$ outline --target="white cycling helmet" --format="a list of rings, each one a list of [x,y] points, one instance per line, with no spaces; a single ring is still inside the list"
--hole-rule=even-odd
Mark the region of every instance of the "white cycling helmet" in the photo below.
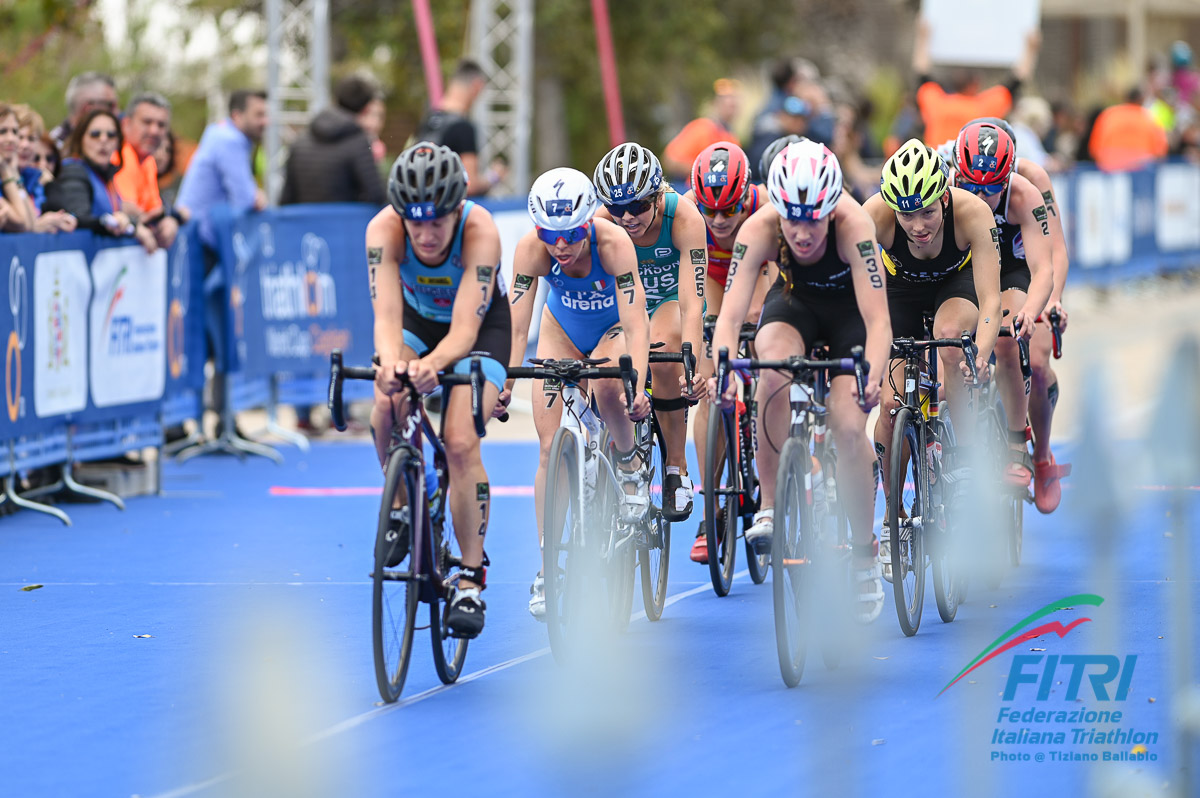
[[[823,144],[807,139],[789,145],[776,156],[771,164],[767,181],[768,196],[772,204],[784,218],[796,221],[817,221],[832,213],[841,195],[843,186],[842,172],[837,157]]]
[[[535,180],[528,197],[528,211],[536,226],[544,229],[558,231],[581,227],[591,219],[599,204],[594,187],[585,174],[572,168],[561,167],[549,170]]]
[[[629,203],[646,198],[654,194],[662,187],[663,181],[662,167],[658,159],[650,150],[632,142],[628,142],[615,147],[601,159],[594,172],[592,180],[600,201],[608,205]]]

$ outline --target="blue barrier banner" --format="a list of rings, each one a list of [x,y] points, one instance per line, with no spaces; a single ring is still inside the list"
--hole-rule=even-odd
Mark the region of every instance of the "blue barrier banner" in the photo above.
[[[366,363],[373,353],[373,314],[369,296],[364,244],[366,226],[378,209],[357,205],[303,205],[274,209],[229,220],[222,215],[214,215],[226,280],[230,369],[250,377],[277,374],[328,374],[330,350],[340,347],[350,363]]]
[[[167,394],[172,395],[184,389],[201,390],[204,385],[204,365],[206,357],[206,346],[204,336],[204,302],[203,285],[205,261],[196,223],[190,223],[183,227],[168,255],[167,292]]]

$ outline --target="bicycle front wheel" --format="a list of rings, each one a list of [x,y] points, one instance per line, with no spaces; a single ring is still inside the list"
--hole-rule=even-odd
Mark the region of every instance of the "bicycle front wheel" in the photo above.
[[[372,637],[375,672],[379,693],[384,702],[393,703],[399,698],[405,682],[411,656],[419,591],[419,584],[410,578],[418,571],[413,551],[423,529],[424,513],[411,513],[412,506],[409,502],[408,522],[402,522],[397,532],[391,518],[393,505],[398,495],[409,497],[423,495],[423,466],[409,449],[398,448],[390,454],[385,475],[385,481],[378,521],[372,578]],[[402,558],[399,553],[406,549]]]
[[[782,678],[788,687],[794,687],[801,681],[806,660],[809,626],[809,597],[813,572],[812,554],[817,546],[812,530],[810,467],[811,457],[806,442],[796,438],[789,438],[782,449],[778,475],[771,554],[774,613],[777,649]]]
[[[736,464],[729,455],[735,451],[736,441],[733,430],[727,426],[727,417],[717,404],[712,404],[710,413],[704,474],[705,521],[710,574],[714,590],[719,597],[727,595],[731,586],[736,558],[737,524],[740,513],[739,481]]]
[[[906,636],[914,636],[920,625],[923,608],[926,567],[923,528],[925,515],[928,511],[925,453],[921,445],[915,419],[910,408],[902,407],[896,414],[892,443],[889,451],[890,463],[890,478],[887,512],[890,534],[889,542],[896,611],[901,629]]]
[[[580,534],[582,503],[579,495],[578,462],[576,440],[567,429],[558,429],[552,442],[547,466],[543,521],[543,570],[546,604],[546,622],[551,648],[556,660],[562,663],[567,661],[574,639],[582,635],[582,616],[587,604],[581,594],[584,578]]]
[[[432,583],[429,587],[437,598],[430,603],[430,628],[435,668],[441,681],[445,684],[453,684],[461,673],[469,643],[468,639],[451,636],[444,618],[454,591]],[[429,569],[429,573],[443,579],[449,574],[451,569],[461,562],[461,551],[452,530],[449,535],[442,529],[434,527],[433,544],[436,568]]]

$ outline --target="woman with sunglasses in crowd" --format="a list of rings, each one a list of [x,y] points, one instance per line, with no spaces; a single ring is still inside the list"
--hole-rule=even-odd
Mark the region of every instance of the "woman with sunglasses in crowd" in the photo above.
[[[679,352],[685,340],[696,354],[702,351],[702,322],[707,265],[706,228],[702,216],[690,200],[684,200],[664,182],[660,162],[651,151],[629,141],[608,152],[595,168],[592,181],[603,206],[596,217],[617,222],[634,243],[650,321],[650,341],[665,343],[665,351]],[[687,428],[686,406],[703,395],[702,381],[693,379],[692,392],[686,396],[681,364],[661,363],[651,366],[653,400],[664,436],[666,469],[663,479],[663,515],[672,522],[688,519],[693,508],[693,486],[687,472],[686,448]],[[681,254],[686,253],[687,264],[683,264]]]
[[[988,205],[1000,230],[1000,285],[1002,313],[1006,312],[1015,333],[1028,342],[1032,337],[1036,320],[1046,306],[1053,288],[1052,241],[1047,207],[1040,191],[1027,179],[1015,171],[1016,147],[1010,137],[1000,126],[985,122],[972,122],[962,128],[953,147],[953,163],[958,187],[979,197]],[[1033,463],[1028,453],[1025,433],[1029,402],[1020,368],[1016,338],[1004,338],[997,341],[995,349],[998,385],[1008,420],[1011,462],[1005,474],[1006,481],[1019,488],[1028,487],[1033,476]]]
[[[827,402],[831,429],[838,452],[837,483],[845,490],[843,502],[852,533],[854,569],[859,588],[856,618],[865,623],[878,617],[884,601],[873,528],[875,490],[872,447],[865,428],[866,412],[879,401],[880,386],[892,339],[885,285],[873,221],[856,200],[843,191],[843,177],[837,157],[821,143],[806,140],[788,145],[772,162],[767,181],[768,204],[754,214],[742,227],[735,244],[724,301],[714,334],[713,351],[737,351],[740,329],[750,307],[762,261],[775,263],[779,274],[765,301],[754,346],[760,359],[779,359],[806,354],[819,340],[827,343],[834,358],[849,357],[854,346],[862,346],[869,366],[862,408],[852,373],[834,373]],[[788,435],[790,374],[771,371],[760,372],[757,394],[760,411],[756,446],[762,505],[745,537],[762,551],[774,534],[774,505],[779,454]],[[733,380],[719,398],[715,379],[710,380],[710,397],[727,405],[736,400]]]
[[[72,132],[65,146],[65,153],[57,178],[46,187],[45,212],[65,211],[75,217],[79,228],[106,235],[135,237],[150,254],[158,248],[153,232],[144,225],[135,222],[121,210],[121,199],[112,179],[121,164],[120,153],[123,142],[120,124],[112,112],[100,108],[90,112]]]
[[[586,175],[572,168],[555,168],[535,180],[528,198],[528,210],[537,228],[521,237],[515,252],[513,284],[510,295],[512,334],[510,366],[522,365],[527,344],[539,279],[549,282],[549,292],[540,317],[537,358],[607,358],[615,363],[621,354],[630,353],[637,374],[646,374],[649,348],[649,321],[634,247],[629,237],[609,220],[592,218],[599,204],[594,187]],[[633,422],[649,416],[650,402],[644,392],[637,390],[633,407],[627,407],[622,383],[615,380],[597,380],[589,387],[599,413],[612,436],[627,498],[622,509],[623,518],[634,521],[644,515],[649,505],[649,484],[646,464],[636,462]],[[541,382],[534,385],[533,415],[541,450],[534,485],[539,538],[541,533],[546,471],[550,447],[560,422],[561,402],[553,402],[554,392],[544,400]],[[540,570],[531,588],[530,614],[543,621],[546,609],[543,574]],[[510,378],[500,400],[505,405],[509,402],[513,382]]]
[[[706,327],[714,324],[721,308],[732,253],[737,235],[743,224],[759,207],[765,197],[759,186],[753,183],[749,161],[743,150],[731,142],[723,141],[708,146],[698,155],[691,168],[689,190],[684,196],[694,202],[705,220],[708,264],[705,282],[705,300],[704,323]],[[709,414],[706,396],[697,405],[693,433],[698,464],[705,463]],[[748,316],[748,321],[757,322],[768,287],[767,270],[764,262]],[[696,563],[706,564],[708,555],[704,521],[702,519],[689,557]],[[697,377],[705,381],[710,375],[711,345],[706,342],[704,357],[700,358]]]

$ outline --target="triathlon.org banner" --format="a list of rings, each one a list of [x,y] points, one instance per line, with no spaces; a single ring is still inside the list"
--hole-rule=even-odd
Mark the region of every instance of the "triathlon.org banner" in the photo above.
[[[214,216],[218,234],[226,238],[221,247],[228,289],[229,324],[232,346],[230,369],[252,377],[279,373],[304,374],[328,374],[330,350],[343,349],[348,363],[366,364],[373,353],[373,319],[365,251],[365,229],[377,209],[359,205],[300,205],[268,210],[220,224],[221,215]]]

